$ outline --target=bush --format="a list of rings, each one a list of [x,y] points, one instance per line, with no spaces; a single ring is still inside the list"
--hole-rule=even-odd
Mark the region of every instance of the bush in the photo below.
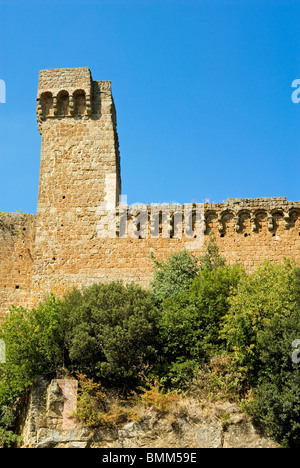
[[[211,354],[216,351],[218,352],[222,349],[224,341],[220,336],[220,328],[223,317],[228,313],[230,306],[230,299],[236,294],[236,290],[241,279],[246,276],[242,267],[237,264],[231,267],[226,265],[213,268],[202,269],[199,275],[194,281],[190,289],[190,302],[196,310],[198,323],[201,327],[203,336],[202,345],[207,353]]]
[[[32,383],[37,376],[45,372],[55,372],[58,367],[62,365],[63,357],[63,334],[61,334],[61,302],[56,300],[54,296],[50,296],[45,302],[41,304],[35,309],[29,310],[22,307],[17,308],[13,307],[10,311],[4,318],[1,325],[0,339],[4,341],[6,345],[6,363],[3,369],[6,378],[11,384],[13,389],[17,393]]]
[[[239,403],[243,394],[242,380],[231,354],[224,352],[219,354],[216,354],[211,357],[208,362],[200,366],[195,373],[195,376],[189,388],[190,393],[195,399],[195,397],[207,399],[214,401],[221,400],[233,401]]]
[[[206,360],[215,352],[219,352],[222,347],[222,341],[219,336],[221,319],[228,311],[230,306],[229,297],[234,293],[241,276],[245,274],[242,268],[238,265],[231,267],[224,265],[222,261],[218,262],[216,256],[213,261],[208,261],[210,256],[206,255],[206,260],[188,288],[178,294],[165,298],[162,303],[159,324],[159,330],[161,347],[160,351],[161,359],[160,365],[156,366],[156,371],[166,386],[184,387],[193,378],[195,368]]]
[[[226,259],[220,255],[218,245],[217,247],[216,240],[213,234],[209,234],[209,239],[205,246],[205,250],[204,254],[200,258],[200,270],[206,270],[210,271],[226,265]]]
[[[118,388],[122,390],[131,389],[139,382],[142,372],[146,372],[156,358],[157,312],[152,303],[150,293],[133,284],[126,286],[119,282],[115,282],[108,284],[96,284],[80,292],[76,290],[69,293],[65,298],[62,309],[66,326],[66,347],[69,353],[69,366],[102,382],[105,386]]]
[[[139,388],[143,391],[140,396],[141,400],[145,406],[147,406],[151,408],[161,415],[161,416],[169,411],[171,405],[176,403],[178,399],[178,395],[169,392],[165,393],[161,388],[157,380],[154,380],[154,382],[148,382],[148,388]]]
[[[135,420],[136,414],[133,410],[123,406],[121,400],[110,395],[104,390],[101,384],[97,383],[90,379],[85,375],[77,373],[77,377],[79,381],[79,389],[77,399],[77,408],[74,417],[88,427],[109,427],[114,428],[129,421]]]
[[[260,367],[261,363],[257,349],[257,341],[258,333],[263,330],[270,320],[277,315],[282,316],[288,316],[294,308],[295,304],[295,293],[292,286],[294,277],[294,265],[287,261],[283,264],[276,264],[272,265],[267,261],[252,274],[242,277],[237,289],[237,293],[230,298],[230,309],[224,318],[221,333],[221,338],[225,340],[229,351],[234,353],[236,361],[246,380],[248,385],[255,385]]]
[[[293,341],[300,338],[300,311],[298,308],[290,314],[281,316],[275,315],[258,335],[257,344],[257,353],[262,365],[259,374],[257,387],[254,392],[256,397],[250,406],[250,411],[254,416],[264,427],[270,436],[285,446],[295,448],[300,446],[300,364],[294,363],[292,357],[293,350],[292,345]]]
[[[4,341],[6,346],[6,363],[0,365],[0,424],[2,445],[8,445],[17,440],[13,435],[14,423],[19,399],[25,392],[27,388],[31,386],[38,376],[44,373],[54,374],[63,364],[63,335],[60,308],[61,302],[55,300],[54,296],[50,296],[44,303],[39,305],[36,309],[30,310],[20,307],[14,307],[1,319],[0,339]]]
[[[198,272],[199,272],[198,259],[186,250],[171,255],[166,262],[159,261],[155,259],[154,255],[152,255],[154,262],[154,279],[151,285],[153,298],[157,304],[161,303],[165,298],[173,297],[182,292],[188,290]]]

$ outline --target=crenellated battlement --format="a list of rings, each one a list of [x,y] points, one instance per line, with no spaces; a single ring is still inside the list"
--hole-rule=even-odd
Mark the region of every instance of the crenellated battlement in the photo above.
[[[213,234],[221,254],[226,257],[229,264],[240,262],[248,272],[253,271],[265,258],[275,263],[287,258],[300,259],[300,201],[287,201],[285,197],[246,199],[229,199],[221,203],[206,203],[147,205],[135,205],[129,206],[119,203],[121,192],[121,175],[116,113],[110,81],[94,81],[89,68],[65,68],[40,71],[37,98],[37,114],[38,128],[42,138],[38,206],[36,215],[0,215],[0,311],[5,310],[12,304],[33,306],[51,291],[60,296],[75,286],[82,287],[97,282],[117,280],[134,281],[147,288],[153,277],[153,262],[150,256],[151,251],[159,260],[166,260],[171,254],[184,249],[191,249],[195,255],[201,255],[209,235]]]

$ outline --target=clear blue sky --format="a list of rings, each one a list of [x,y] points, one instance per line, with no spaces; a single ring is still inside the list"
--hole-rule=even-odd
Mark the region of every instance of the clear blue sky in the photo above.
[[[37,129],[35,109],[39,69],[89,66],[95,80],[111,80],[117,110],[121,157],[123,190],[131,203],[212,201],[221,203],[228,197],[254,198],[259,197],[286,196],[288,200],[300,200],[299,186],[300,164],[300,105],[291,102],[292,81],[300,78],[300,0],[123,0],[0,0],[0,79],[5,80],[7,89],[6,104],[0,104],[0,211],[36,212],[41,138]]]

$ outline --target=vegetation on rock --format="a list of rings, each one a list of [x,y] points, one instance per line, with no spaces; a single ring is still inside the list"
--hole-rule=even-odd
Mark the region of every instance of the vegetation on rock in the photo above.
[[[59,300],[52,295],[32,310],[16,306],[0,319],[0,339],[6,343],[6,362],[0,365],[0,446],[12,446],[18,439],[15,429],[15,421],[23,397],[39,376],[57,376],[63,368],[80,381],[77,417],[88,426],[110,427],[138,417],[130,402],[134,392],[135,398],[158,411],[164,412],[176,400],[178,393],[204,399],[221,399],[239,403],[271,437],[285,447],[300,447],[300,364],[292,360],[293,344],[300,336],[300,269],[296,263],[287,261],[275,265],[265,262],[252,274],[247,274],[239,264],[228,266],[211,239],[203,256],[198,258],[187,251],[176,253],[164,263],[154,259],[154,279],[150,290],[146,291],[134,284],[125,285],[119,282],[107,284],[95,284],[82,290],[75,289]]]

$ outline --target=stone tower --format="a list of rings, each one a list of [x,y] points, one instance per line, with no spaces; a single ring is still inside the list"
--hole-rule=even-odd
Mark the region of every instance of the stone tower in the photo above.
[[[246,199],[228,199],[227,202],[179,205],[175,204],[128,206],[124,203],[118,204],[121,187],[119,146],[116,125],[116,113],[109,81],[93,81],[89,68],[73,68],[40,71],[37,102],[37,117],[39,130],[42,137],[39,193],[37,214],[11,213],[0,213],[0,313],[13,305],[34,306],[52,291],[58,297],[75,287],[80,288],[97,282],[122,281],[127,284],[132,281],[148,288],[153,278],[153,262],[150,252],[159,260],[165,261],[174,253],[188,248],[197,256],[202,254],[205,243],[212,233],[223,256],[229,264],[241,263],[248,272],[253,272],[265,258],[274,263],[289,258],[300,260],[300,201],[287,201],[285,197]],[[190,182],[199,190],[199,185],[196,178]],[[197,212],[203,221],[197,226]]]
[[[93,240],[97,223],[97,209],[105,203],[111,207],[117,205],[121,187],[119,147],[116,126],[116,113],[111,91],[111,81],[93,81],[89,68],[46,69],[40,72],[37,101],[37,117],[39,131],[42,137],[39,190],[36,227],[34,274],[34,287],[38,289],[42,286],[47,290],[52,289],[50,284],[46,285],[44,282],[60,284],[62,288],[64,282],[73,283],[71,276],[79,273],[78,269],[83,268],[94,247]]]

